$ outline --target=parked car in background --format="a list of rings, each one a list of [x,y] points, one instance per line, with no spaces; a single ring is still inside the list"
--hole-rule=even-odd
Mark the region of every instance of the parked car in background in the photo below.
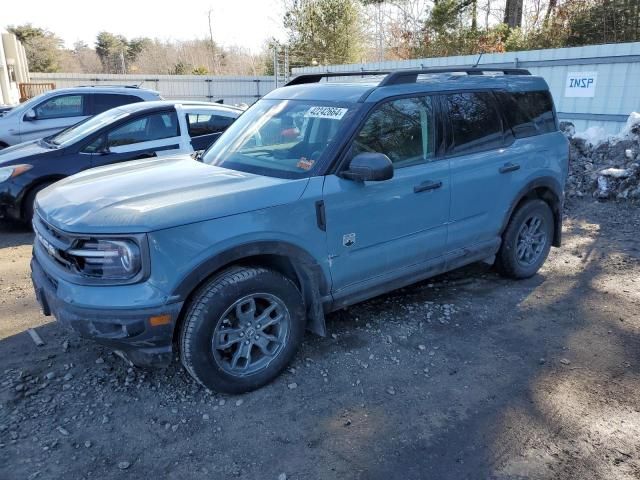
[[[33,203],[37,193],[58,180],[90,168],[138,159],[158,157],[176,154],[191,154],[207,149],[220,135],[243,112],[238,108],[211,103],[156,101],[130,104],[111,109],[49,137],[19,144],[0,151],[0,215],[29,222],[33,214]]]
[[[319,82],[324,76],[364,76],[364,72],[304,75],[265,96],[244,113],[202,157],[202,163],[178,156],[159,162],[139,162],[95,169],[64,180],[38,194],[33,225],[36,232],[31,274],[43,311],[74,330],[119,350],[135,363],[156,365],[170,362],[178,351],[185,370],[210,390],[238,393],[254,389],[274,379],[292,359],[307,329],[324,336],[326,313],[476,261],[493,262],[502,274],[515,280],[533,276],[543,264],[552,246],[561,246],[561,222],[570,146],[560,129],[546,81],[524,70],[471,68],[392,71],[379,82],[355,83]]]
[[[91,116],[98,114],[115,107],[127,104],[146,101],[161,100],[162,98],[158,92],[133,86],[87,86],[83,87],[66,88],[48,91],[29,100],[0,114],[0,149],[23,142],[50,136]]]

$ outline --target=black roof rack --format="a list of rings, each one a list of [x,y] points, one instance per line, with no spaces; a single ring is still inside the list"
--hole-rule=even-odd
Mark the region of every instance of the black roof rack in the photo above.
[[[296,77],[289,81],[285,86],[300,85],[300,84],[317,83],[323,78],[362,76],[378,76],[390,74],[392,71],[386,70],[384,71],[361,71],[339,72],[329,72],[319,73],[303,74]]]
[[[525,69],[511,68],[493,68],[471,67],[438,67],[434,68],[429,68],[410,70],[378,71],[327,72],[323,73],[302,74],[289,81],[285,86],[313,83],[317,83],[323,78],[339,77],[362,76],[376,76],[385,75],[385,78],[380,82],[379,87],[399,84],[416,83],[418,75],[445,73],[467,73],[467,75],[482,75],[486,72],[491,72],[502,73],[505,75],[531,75],[529,71]]]
[[[530,75],[529,71],[525,69],[509,68],[491,68],[469,67],[458,67],[448,68],[445,67],[441,68],[431,68],[411,70],[401,70],[392,72],[383,79],[379,86],[384,86],[409,83],[416,83],[418,75],[427,74],[450,73],[465,73],[468,75],[482,75],[486,72],[497,73],[502,73],[505,75]]]
[[[108,84],[96,84],[92,85],[81,85],[77,87],[91,88],[96,87],[117,88],[124,88],[139,89],[140,87],[141,86],[135,84],[133,85],[128,85]]]

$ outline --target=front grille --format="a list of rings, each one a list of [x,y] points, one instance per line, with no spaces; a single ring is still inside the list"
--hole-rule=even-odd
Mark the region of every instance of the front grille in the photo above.
[[[65,252],[73,246],[75,239],[45,222],[39,215],[34,215],[33,226],[35,237],[35,241],[38,245],[40,251],[56,264],[69,272],[75,272],[75,266],[70,258]]]

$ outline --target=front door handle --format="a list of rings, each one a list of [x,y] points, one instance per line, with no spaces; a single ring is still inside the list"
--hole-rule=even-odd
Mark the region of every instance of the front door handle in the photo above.
[[[520,169],[520,165],[519,164],[509,163],[511,162],[504,164],[503,166],[499,168],[499,173],[504,174],[502,173],[507,173],[515,171]]]
[[[442,187],[442,181],[427,181],[415,186],[414,187],[414,193],[419,193],[425,191],[434,190]]]

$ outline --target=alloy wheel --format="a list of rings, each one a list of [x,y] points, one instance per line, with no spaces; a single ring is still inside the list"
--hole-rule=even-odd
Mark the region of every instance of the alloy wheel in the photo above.
[[[536,215],[532,215],[523,223],[518,233],[516,245],[516,257],[519,263],[526,266],[532,265],[537,262],[544,251],[548,239],[543,217]]]
[[[211,345],[213,356],[218,366],[228,373],[235,376],[244,376],[253,374],[266,368],[279,354],[283,349],[288,339],[291,323],[290,313],[282,300],[273,295],[265,293],[255,293],[241,298],[232,304],[223,314],[214,332]]]

